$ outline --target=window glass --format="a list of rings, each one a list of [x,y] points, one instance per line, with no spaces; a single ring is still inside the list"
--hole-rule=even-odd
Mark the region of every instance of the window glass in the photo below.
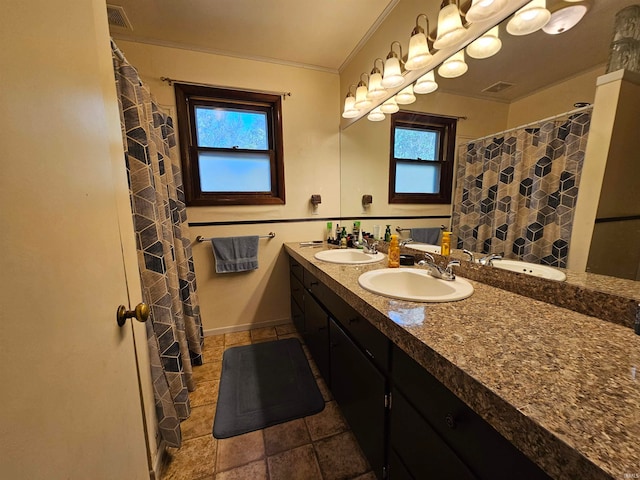
[[[268,130],[267,117],[265,113],[212,107],[198,106],[195,109],[196,122],[197,144],[202,147],[251,149],[268,150]]]
[[[402,159],[412,159],[433,160],[437,159],[438,135],[437,131],[422,130],[411,128],[396,128],[395,135],[395,142],[394,146],[395,158]]]
[[[200,184],[202,192],[269,192],[271,188],[271,178],[270,159],[268,154],[256,153],[240,153],[232,155],[226,153],[210,152],[201,152],[199,156]]]
[[[396,193],[422,193],[431,194],[438,193],[440,182],[440,166],[431,164],[417,163],[409,161],[396,162],[396,176],[395,189]]]

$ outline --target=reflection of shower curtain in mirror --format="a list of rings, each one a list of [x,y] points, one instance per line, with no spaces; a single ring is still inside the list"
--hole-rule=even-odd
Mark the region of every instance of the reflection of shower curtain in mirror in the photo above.
[[[574,214],[591,116],[591,108],[559,118],[520,128],[497,135],[470,142],[460,147],[452,224],[452,228],[457,237],[457,248],[464,248],[474,252],[502,254],[506,258],[513,258],[535,263],[566,267]]]

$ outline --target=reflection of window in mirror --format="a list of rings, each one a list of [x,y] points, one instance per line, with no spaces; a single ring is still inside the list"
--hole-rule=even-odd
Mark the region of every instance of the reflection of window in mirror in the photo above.
[[[400,111],[391,117],[390,173],[389,178],[389,203],[444,204],[451,202],[452,179],[454,162],[456,119],[414,112]]]
[[[175,83],[181,149],[186,202],[191,205],[285,204],[282,145],[281,96],[274,95]]]

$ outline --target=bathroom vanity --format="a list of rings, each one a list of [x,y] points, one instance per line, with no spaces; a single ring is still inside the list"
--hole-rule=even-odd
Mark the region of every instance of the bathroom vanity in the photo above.
[[[508,291],[467,277],[474,287],[473,296],[457,302],[418,303],[381,297],[358,286],[358,277],[365,272],[386,267],[386,262],[361,265],[343,265],[324,262],[313,257],[319,250],[290,243],[284,246],[290,258],[291,306],[293,320],[378,478],[402,479],[421,478],[515,479],[579,479],[630,478],[640,474],[640,451],[636,445],[640,434],[640,389],[634,373],[640,358],[640,339],[629,325],[611,322]],[[478,270],[472,264],[461,269]]]

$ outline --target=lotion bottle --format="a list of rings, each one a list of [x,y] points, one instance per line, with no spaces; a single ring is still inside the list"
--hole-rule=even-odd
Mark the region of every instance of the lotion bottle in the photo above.
[[[392,234],[390,242],[388,252],[388,268],[398,268],[400,265],[399,261],[400,253],[400,249],[398,241],[398,235]]]
[[[451,242],[451,232],[445,231],[442,232],[441,247],[441,255],[445,256],[449,256],[450,254]]]

